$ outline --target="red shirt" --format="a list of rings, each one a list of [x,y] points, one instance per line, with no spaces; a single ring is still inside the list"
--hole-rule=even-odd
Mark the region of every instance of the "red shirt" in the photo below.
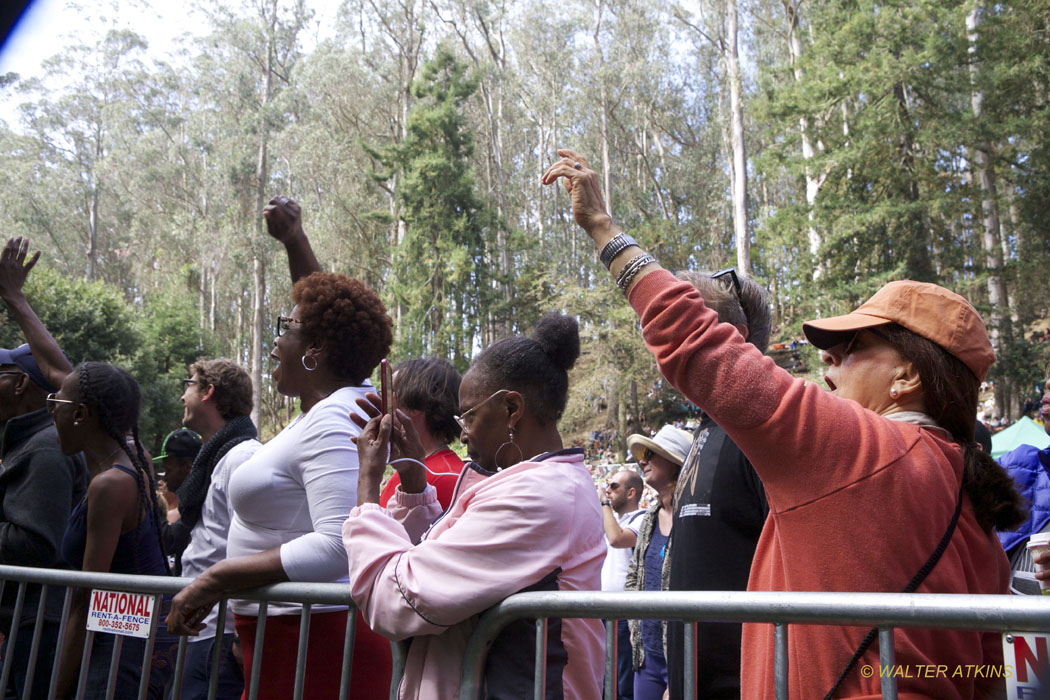
[[[464,464],[457,454],[446,447],[426,457],[424,463],[428,470],[426,477],[427,483],[434,486],[437,492],[437,498],[443,510],[447,509],[451,502],[455,485],[459,474],[462,470]],[[385,508],[400,483],[399,475],[395,472],[382,491],[380,497],[380,505]]]

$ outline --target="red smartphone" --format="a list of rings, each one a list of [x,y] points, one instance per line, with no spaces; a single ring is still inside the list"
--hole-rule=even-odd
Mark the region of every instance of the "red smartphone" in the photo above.
[[[383,359],[380,364],[381,402],[381,411],[383,415],[391,415],[395,409],[393,401],[393,384],[391,368],[388,360]]]

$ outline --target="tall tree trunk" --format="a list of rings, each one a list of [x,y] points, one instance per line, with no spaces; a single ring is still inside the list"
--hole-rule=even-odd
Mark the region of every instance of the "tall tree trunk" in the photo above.
[[[815,223],[815,203],[827,173],[818,173],[811,162],[816,154],[812,138],[810,119],[804,115],[799,118],[802,155],[805,162],[805,193],[807,205],[807,235],[808,249],[813,261],[812,279],[817,282],[824,274],[823,262],[820,258],[820,249],[823,242],[823,238]],[[805,77],[800,63],[802,56],[801,23],[799,13],[801,0],[782,0],[787,16],[788,24],[788,43],[790,62],[795,83],[800,85]]]
[[[99,189],[96,182],[91,194],[91,200],[89,206],[89,233],[87,279],[90,281],[96,279],[97,273],[98,243],[99,195]]]
[[[253,247],[253,287],[250,365],[253,390],[253,404],[251,417],[256,426],[260,426],[262,398],[262,358],[264,343],[265,275],[266,235],[261,213],[266,200],[266,191],[268,183],[268,140],[269,130],[265,120],[266,109],[272,96],[276,47],[277,0],[272,0],[267,39],[267,55],[264,70],[264,86],[259,113],[259,139],[256,168],[256,196],[254,216],[256,241]]]
[[[593,34],[593,41],[598,61],[598,79],[600,94],[600,107],[599,111],[600,121],[602,166],[603,170],[603,196],[607,211],[612,215],[614,211],[613,202],[611,195],[611,171],[609,147],[608,118],[608,99],[605,75],[605,64],[600,39],[600,35],[603,7],[603,0],[595,0],[595,26]]]
[[[733,175],[732,192],[734,235],[737,257],[737,270],[740,275],[751,275],[750,246],[748,219],[747,168],[744,131],[742,84],[738,51],[738,11],[737,0],[726,0],[727,32],[725,47],[730,96],[731,124],[731,138],[733,161]]]
[[[987,288],[991,313],[989,328],[993,344],[1000,349],[1010,338],[1010,316],[1006,291],[997,186],[993,160],[993,147],[985,139],[980,138],[974,149],[975,174],[981,192],[982,234],[982,245],[987,273]],[[980,0],[974,0],[966,19],[970,59],[969,67],[971,82],[971,104],[975,122],[980,124],[983,114],[983,94],[979,85],[978,29],[982,4]],[[1009,378],[1000,376],[1000,381],[996,382],[996,397],[999,408],[1008,419],[1013,420],[1016,408],[1010,398]]]

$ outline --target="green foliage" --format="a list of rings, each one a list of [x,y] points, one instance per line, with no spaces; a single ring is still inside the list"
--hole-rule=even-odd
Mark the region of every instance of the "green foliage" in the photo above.
[[[187,365],[200,357],[214,353],[214,345],[200,330],[196,310],[184,304],[184,292],[176,288],[150,295],[142,309],[125,301],[119,289],[100,281],[90,282],[73,279],[47,268],[37,267],[28,277],[25,292],[32,306],[74,366],[86,361],[103,361],[127,368],[140,384],[142,403],[139,425],[141,438],[148,448],[156,450],[167,433],[181,425],[182,410],[180,398]],[[0,347],[13,347],[25,342],[17,325],[0,308]]]
[[[104,361],[127,366],[130,360],[138,354],[142,339],[134,310],[125,301],[119,289],[102,282],[89,282],[73,279],[47,268],[38,266],[30,275],[26,284],[25,293],[37,314],[62,348],[74,366],[86,360]],[[4,309],[0,308],[0,346],[11,347],[24,342],[20,329],[9,317]]]
[[[485,205],[476,192],[476,181],[471,163],[475,146],[463,110],[464,102],[477,90],[478,80],[447,45],[440,46],[434,57],[425,63],[412,91],[418,101],[408,116],[408,137],[392,151],[391,160],[403,177],[399,191],[402,217],[408,229],[394,256],[394,266],[398,271],[390,288],[403,312],[398,341],[398,355],[412,357],[431,353],[448,358],[461,369],[468,364],[477,333],[476,322],[484,306],[491,277],[486,273],[484,232],[491,220]]]

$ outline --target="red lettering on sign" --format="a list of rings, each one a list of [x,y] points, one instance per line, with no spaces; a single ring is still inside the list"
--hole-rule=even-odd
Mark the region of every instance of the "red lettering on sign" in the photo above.
[[[1050,665],[1050,655],[1046,637],[1036,637],[1036,649],[1034,653],[1025,638],[1018,636],[1014,639],[1015,656],[1018,682],[1023,683],[1029,682],[1029,666],[1036,677],[1045,672]]]

